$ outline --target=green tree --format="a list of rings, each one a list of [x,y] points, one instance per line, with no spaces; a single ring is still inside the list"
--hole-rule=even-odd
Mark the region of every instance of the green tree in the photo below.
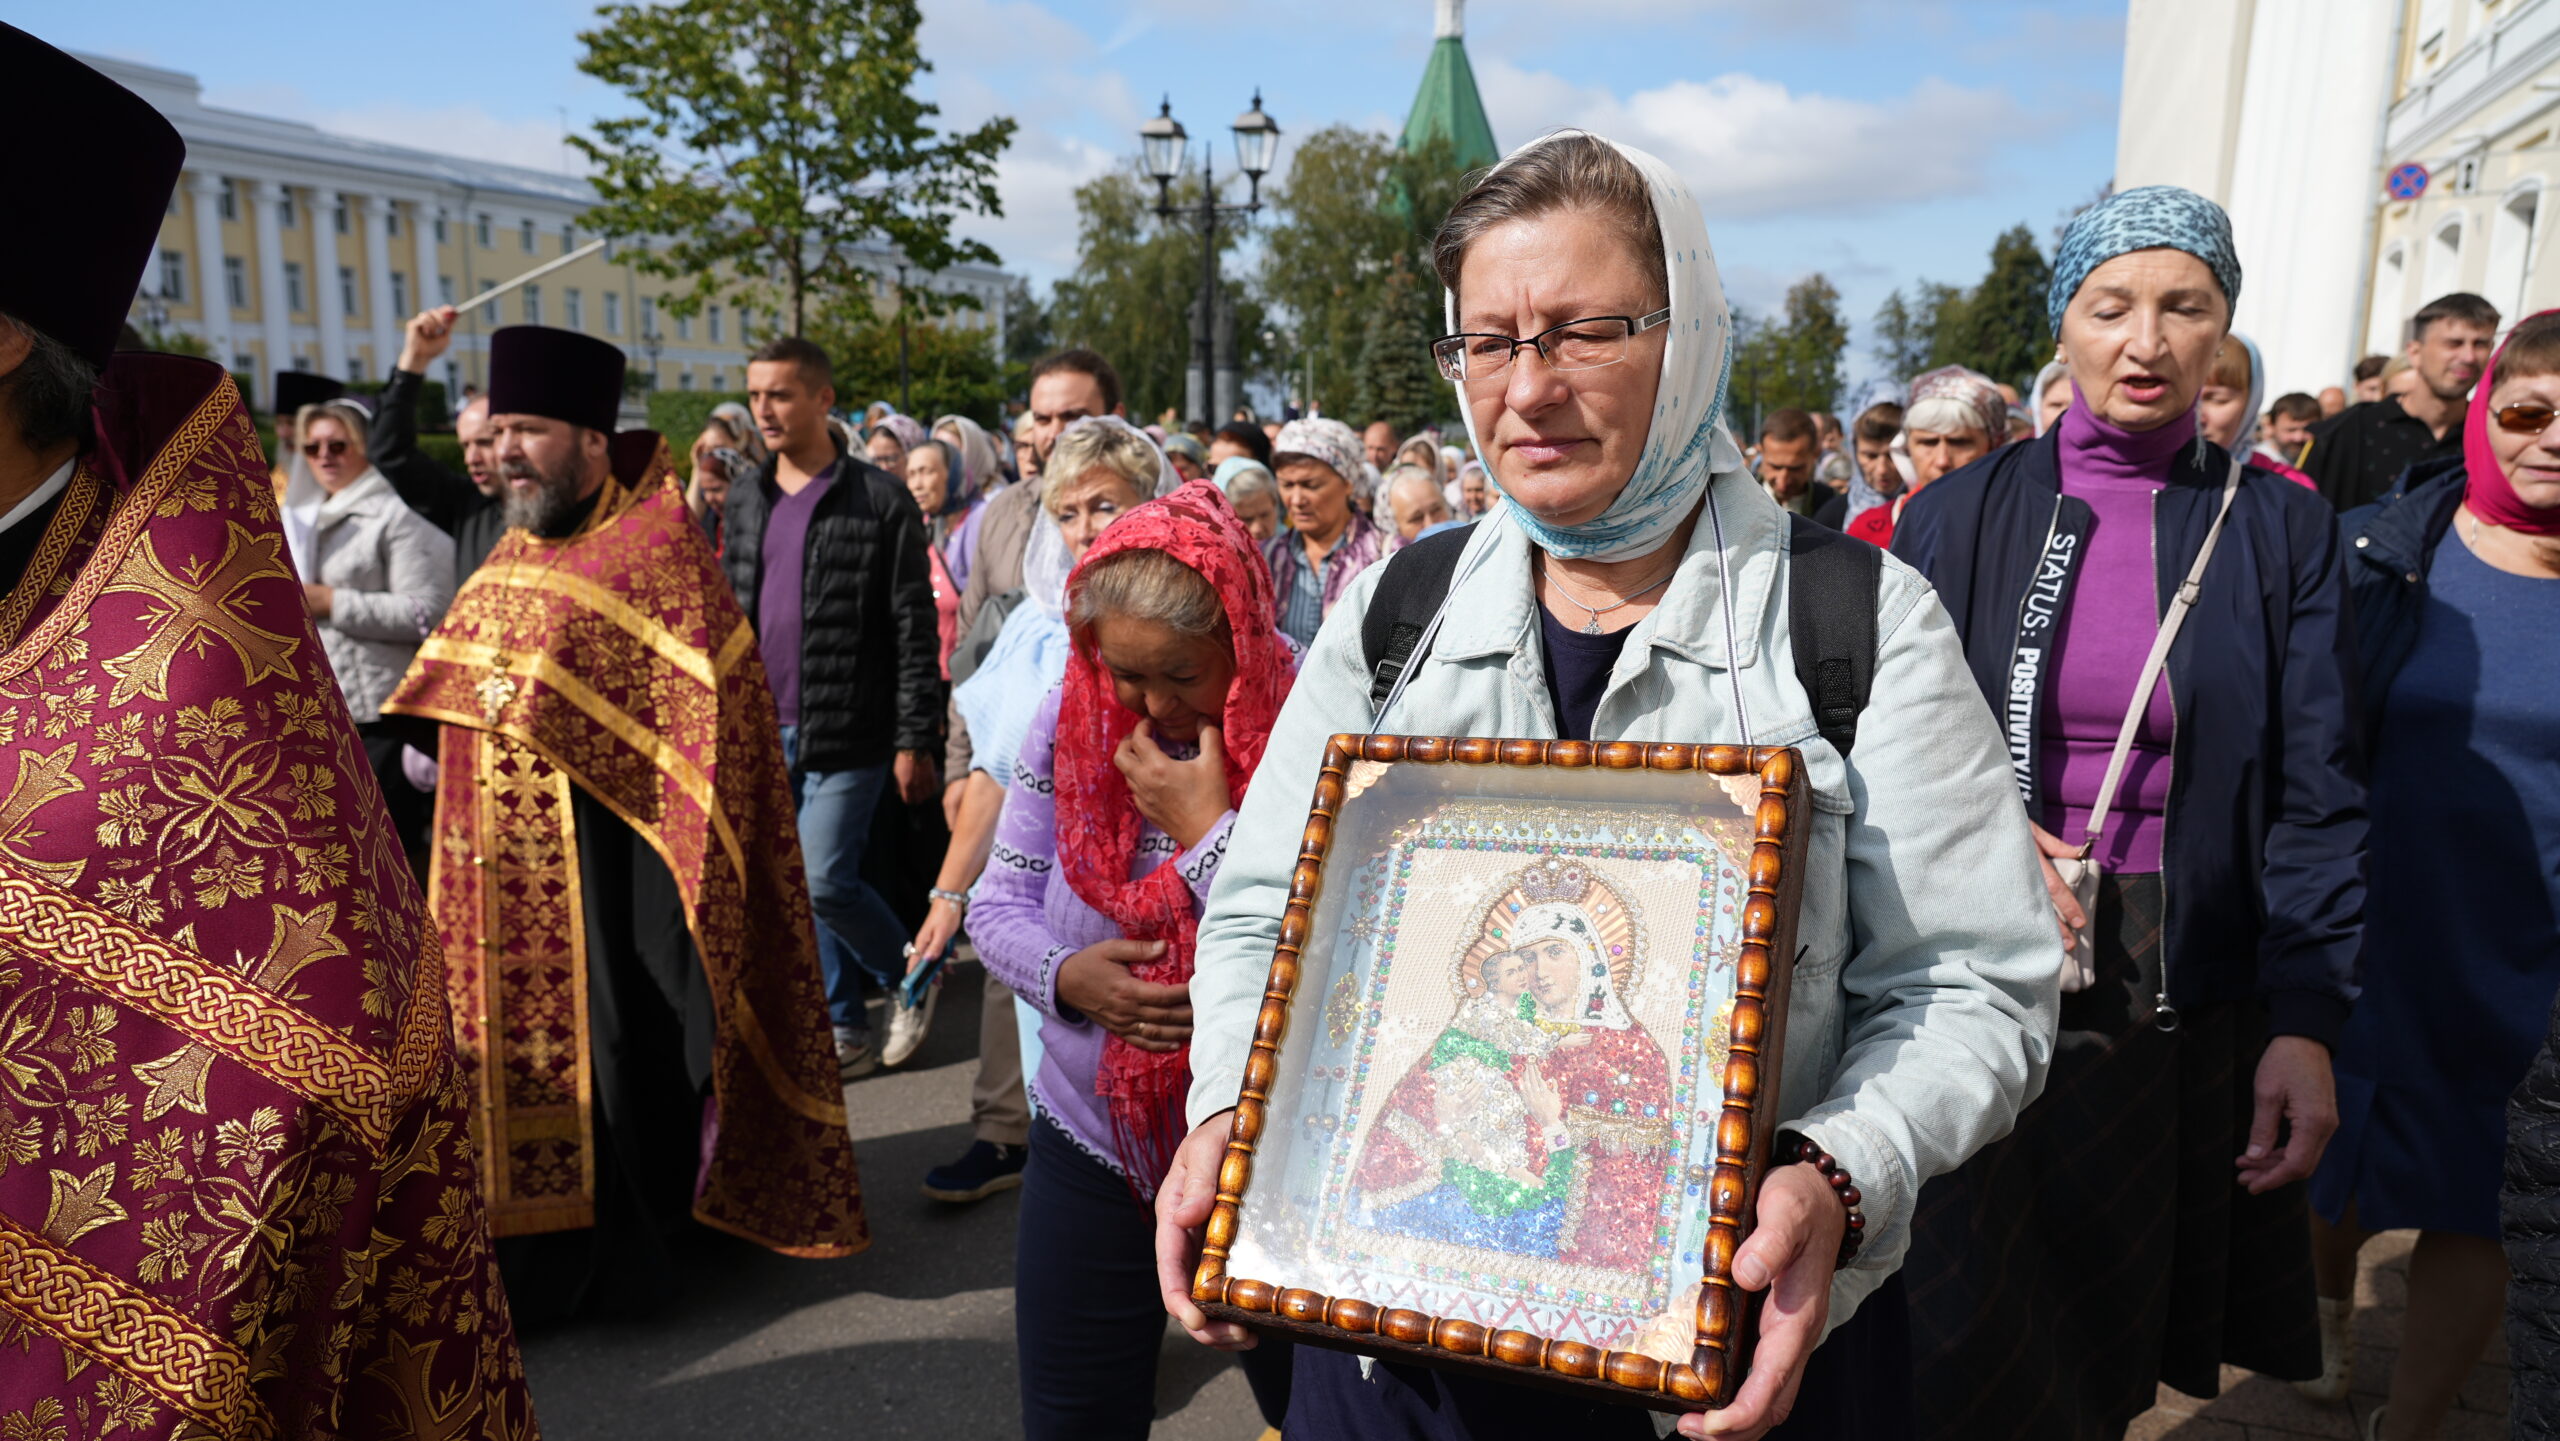
[[[1431,421],[1447,417],[1455,409],[1452,393],[1428,355],[1428,339],[1440,332],[1441,290],[1410,258],[1399,254],[1392,260],[1371,305],[1353,378],[1354,384],[1349,413],[1364,421],[1387,420],[1400,435],[1411,435]]]
[[[1899,289],[1888,296],[1873,318],[1873,352],[1889,373],[1905,381],[1926,370],[1950,364],[1962,365],[2024,389],[2037,369],[2053,355],[2054,341],[2044,307],[2052,271],[2028,227],[2019,223],[1996,237],[1984,278],[1969,290],[1923,279],[1914,283],[1908,297]]]
[[[1928,309],[1929,282],[1920,282],[1920,299],[1902,299],[1901,289],[1894,289],[1877,308],[1873,323],[1876,337],[1869,347],[1889,375],[1904,382],[1928,368],[1928,359],[1935,349],[1935,317]]]
[[[2054,344],[2045,305],[2053,274],[2028,227],[2021,222],[2003,233],[1993,242],[1987,274],[1965,298],[1961,323],[1956,327],[1957,353],[1950,358],[1996,379],[2025,388],[2038,368],[2053,356]]]
[[[1270,193],[1273,221],[1265,233],[1258,292],[1291,326],[1296,348],[1291,360],[1301,388],[1308,368],[1314,373],[1310,400],[1329,413],[1369,419],[1374,389],[1400,346],[1408,347],[1429,383],[1428,341],[1445,331],[1439,284],[1431,268],[1428,247],[1443,217],[1463,192],[1465,177],[1445,139],[1409,153],[1379,134],[1337,124],[1315,133],[1297,147],[1286,182]],[[1454,410],[1454,399],[1438,388],[1421,418],[1444,417]]]
[[[939,110],[913,93],[916,78],[933,67],[918,52],[916,0],[667,0],[602,5],[597,27],[581,33],[581,71],[618,88],[639,113],[603,121],[571,141],[592,163],[599,202],[583,222],[600,234],[636,242],[626,254],[635,269],[690,284],[667,299],[670,311],[687,315],[720,298],[785,314],[792,333],[804,333],[821,305],[867,311],[879,277],[866,264],[865,247],[886,242],[924,274],[964,262],[996,263],[989,247],[951,235],[957,214],[1001,215],[994,165],[1017,127],[999,116],[964,134],[940,134],[931,123]],[[928,315],[968,301],[919,286],[901,287],[900,303]]]
[[[1914,287],[1920,300],[1929,343],[1928,358],[1923,370],[1952,364],[1967,364],[1971,334],[1969,315],[1970,292],[1962,288],[1934,282],[1920,281]]]
[[[1767,319],[1740,308],[1734,311],[1736,348],[1729,400],[1734,428],[1755,431],[1768,412],[1789,407],[1820,411],[1835,405],[1841,388],[1848,327],[1839,312],[1839,292],[1818,271],[1795,282],[1786,293],[1781,318]]]
[[[927,422],[946,414],[960,414],[996,428],[1004,390],[1003,367],[995,352],[991,332],[973,323],[911,322],[907,328],[908,401],[901,409]],[[872,319],[839,330],[822,321],[811,337],[826,349],[834,365],[838,401],[848,409],[876,400],[899,401],[899,333],[895,319]]]
[[[1122,378],[1125,408],[1132,417],[1150,417],[1185,402],[1185,376],[1194,356],[1191,314],[1200,291],[1202,241],[1197,229],[1178,217],[1168,220],[1156,216],[1153,182],[1139,177],[1133,165],[1095,178],[1078,188],[1079,254],[1077,269],[1054,286],[1046,318],[1055,345],[1089,347],[1109,359]],[[1260,356],[1263,306],[1226,274],[1221,302],[1235,308],[1234,336],[1248,374]],[[1196,174],[1174,184],[1174,204],[1196,206],[1202,192]],[[1240,244],[1241,228],[1223,223],[1217,234],[1222,260]]]

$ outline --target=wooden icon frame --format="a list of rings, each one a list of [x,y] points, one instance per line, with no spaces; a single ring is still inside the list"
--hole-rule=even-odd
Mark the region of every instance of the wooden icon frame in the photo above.
[[[1729,1405],[1746,1372],[1760,1296],[1737,1287],[1729,1274],[1735,1252],[1749,1232],[1776,1125],[1774,1113],[1810,812],[1801,754],[1792,748],[1340,734],[1327,745],[1293,877],[1191,1294],[1212,1317],[1320,1345],[1401,1361],[1418,1361],[1660,1410],[1695,1411]],[[1676,802],[1682,780],[1754,778],[1744,896],[1719,1106],[1712,1128],[1713,1166],[1698,1189],[1708,1211],[1701,1243],[1693,1344],[1686,1362],[1451,1318],[1354,1294],[1330,1294],[1229,1272],[1269,1128],[1286,1038],[1303,1017],[1322,1025],[1331,940],[1314,936],[1315,917],[1345,806],[1396,766],[1540,770],[1548,798],[1574,784],[1569,772],[1656,772]],[[1503,777],[1477,775],[1466,783],[1499,791]],[[1300,993],[1312,961],[1321,965],[1311,994]],[[1692,1122],[1686,1145],[1699,1147],[1701,1126]]]

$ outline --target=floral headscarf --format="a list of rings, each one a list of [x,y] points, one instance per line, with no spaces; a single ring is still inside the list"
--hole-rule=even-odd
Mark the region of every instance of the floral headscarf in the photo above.
[[[2228,215],[2216,202],[2175,185],[2150,185],[2117,193],[2090,206],[2075,218],[2056,251],[2047,302],[2052,333],[2060,335],[2065,309],[2092,271],[2113,258],[2141,249],[2170,248],[2193,255],[2209,269],[2230,306],[2237,306],[2242,278]]]
[[[912,417],[892,412],[883,416],[871,429],[875,432],[885,430],[897,438],[901,445],[902,451],[911,452],[927,438],[923,425]]]
[[[2005,443],[2009,425],[2008,402],[1989,378],[1964,367],[1952,364],[1923,374],[1912,382],[1904,420],[1904,430],[1938,431],[1978,427],[1988,433],[1993,448]]]
[[[1288,422],[1274,441],[1270,467],[1274,472],[1292,456],[1302,457],[1326,465],[1343,478],[1357,496],[1366,492],[1370,484],[1364,446],[1358,434],[1342,421],[1324,417],[1308,417]]]
[[[1062,873],[1076,895],[1113,922],[1125,938],[1165,942],[1161,956],[1128,966],[1133,977],[1155,984],[1181,986],[1193,976],[1197,930],[1193,891],[1175,864],[1130,879],[1143,822],[1114,754],[1145,718],[1120,705],[1090,633],[1076,636],[1060,694],[1055,755],[1057,852]],[[1069,600],[1097,566],[1126,551],[1153,551],[1171,556],[1207,580],[1224,608],[1236,665],[1219,724],[1230,802],[1240,807],[1295,673],[1294,651],[1276,629],[1272,581],[1259,546],[1211,481],[1196,481],[1124,515],[1091,544],[1068,582]],[[1183,1107],[1190,1083],[1187,1051],[1147,1052],[1114,1035],[1105,1040],[1093,1087],[1110,1120],[1124,1173],[1149,1185],[1164,1174],[1184,1132]]]

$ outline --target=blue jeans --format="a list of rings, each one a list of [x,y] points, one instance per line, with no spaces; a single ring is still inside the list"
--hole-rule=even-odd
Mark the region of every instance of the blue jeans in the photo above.
[[[867,1032],[866,990],[874,986],[886,993],[904,976],[903,948],[910,936],[886,901],[862,877],[863,858],[877,807],[893,785],[891,764],[836,771],[803,771],[797,763],[797,726],[781,726],[781,741],[790,774],[831,1019],[839,1032]]]

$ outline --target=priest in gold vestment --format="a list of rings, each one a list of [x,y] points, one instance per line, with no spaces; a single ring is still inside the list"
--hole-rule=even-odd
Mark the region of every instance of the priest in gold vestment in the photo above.
[[[705,540],[690,521],[659,436],[614,430],[624,362],[617,347],[576,332],[521,325],[493,333],[489,396],[510,529],[453,603],[385,710],[442,723],[431,892],[483,1157],[486,1204],[519,1313],[544,1319],[655,1300],[666,1248],[697,1222],[799,1257],[843,1256],[867,1244],[773,700],[753,637]]]
[[[434,931],[306,612],[243,397],[220,365],[184,357],[111,352],[184,157],[179,135],[141,99],[25,32],[0,24],[0,132],[22,140],[0,159],[26,204],[0,228],[0,1437],[76,1441],[131,1437],[516,1438],[534,1435],[517,1347],[484,1221]]]

